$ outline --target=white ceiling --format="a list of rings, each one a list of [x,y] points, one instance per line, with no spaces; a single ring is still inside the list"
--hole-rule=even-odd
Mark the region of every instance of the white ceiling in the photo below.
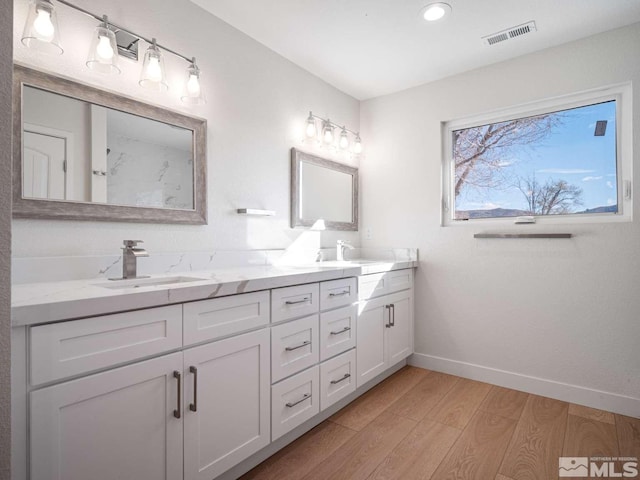
[[[419,17],[420,9],[435,0],[192,0],[196,4],[305,69],[345,92],[359,99],[366,99],[394,92],[459,73],[640,21],[640,0],[444,0],[452,6],[453,12],[446,20],[429,24]],[[483,44],[482,37],[532,20],[536,22],[537,32],[489,47]]]

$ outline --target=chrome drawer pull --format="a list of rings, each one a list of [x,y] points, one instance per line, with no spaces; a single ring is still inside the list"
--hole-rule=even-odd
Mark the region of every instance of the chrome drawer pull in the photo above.
[[[311,394],[304,394],[303,398],[293,403],[289,402],[290,403],[286,403],[286,407],[291,408],[301,403],[310,398],[311,398]]]
[[[351,330],[351,327],[347,326],[342,329],[343,330],[337,331],[332,331],[331,330],[330,335],[338,335],[346,332]]]
[[[331,293],[330,292],[329,297],[338,297],[351,294],[350,293],[350,291],[346,290],[348,291],[343,291],[339,293]]]
[[[295,301],[285,301],[285,304],[288,305],[293,305],[305,303],[310,301],[310,298],[306,297],[301,300]]]
[[[330,383],[334,385],[339,383],[349,378],[350,378],[351,375],[348,373],[346,373],[343,377],[337,380],[332,380]]]
[[[181,393],[182,388],[181,381],[181,373],[177,370],[173,372],[173,377],[177,379],[177,408],[173,412],[174,417],[180,419],[181,417],[181,402],[182,404]]]
[[[301,344],[293,347],[287,347],[286,346],[285,351],[293,351],[311,344],[311,341],[306,341]]]

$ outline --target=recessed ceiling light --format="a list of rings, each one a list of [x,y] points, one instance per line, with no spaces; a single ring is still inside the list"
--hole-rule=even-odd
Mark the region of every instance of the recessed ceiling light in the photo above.
[[[452,9],[450,5],[446,3],[439,2],[437,3],[433,3],[426,6],[421,10],[421,14],[423,18],[427,21],[432,22],[444,19],[451,13]]]

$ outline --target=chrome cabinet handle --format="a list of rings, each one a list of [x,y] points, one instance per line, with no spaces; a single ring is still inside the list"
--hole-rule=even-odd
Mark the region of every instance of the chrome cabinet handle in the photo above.
[[[285,301],[285,304],[288,305],[293,305],[305,303],[310,301],[310,298],[306,297],[301,300],[295,301]]]
[[[339,293],[331,293],[330,292],[329,297],[338,297],[351,294],[350,293],[350,291],[346,290],[348,291],[343,291]]]
[[[343,330],[337,331],[332,331],[331,330],[330,335],[338,335],[346,332],[351,330],[351,327],[347,326],[342,329]]]
[[[194,366],[190,366],[189,370],[194,376],[194,382],[193,387],[194,395],[194,399],[193,403],[190,403],[189,407],[190,411],[197,412],[197,399],[198,377],[198,372],[196,367]]]
[[[391,327],[394,327],[395,325],[395,306],[394,304],[390,304],[391,309],[390,318],[390,323]]]
[[[308,395],[306,392],[300,400],[297,401],[292,403],[291,402],[284,404],[287,406],[285,407],[291,408],[301,403],[310,398],[311,398],[311,394],[309,393]]]
[[[173,377],[177,379],[178,383],[177,406],[177,410],[176,408],[173,412],[174,417],[180,419],[181,417],[181,405],[182,401],[181,392],[182,389],[181,380],[182,377],[180,372],[176,370],[173,373]]]
[[[301,344],[293,347],[287,347],[286,346],[285,351],[293,351],[306,346],[310,344],[312,342],[310,341],[305,341]]]
[[[334,385],[339,383],[349,378],[350,378],[351,375],[348,373],[346,373],[343,377],[337,380],[332,380],[330,383]]]
[[[385,305],[385,309],[389,311],[388,317],[389,319],[389,323],[386,323],[385,326],[387,328],[391,328],[392,324],[391,323],[391,305]]]

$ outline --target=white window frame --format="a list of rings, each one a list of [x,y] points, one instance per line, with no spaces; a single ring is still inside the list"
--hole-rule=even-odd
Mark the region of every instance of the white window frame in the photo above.
[[[586,223],[632,222],[633,135],[632,115],[633,117],[632,84],[628,82],[529,103],[461,119],[441,123],[443,152],[442,159],[442,193],[441,226],[469,226],[514,225],[515,217],[502,217],[455,220],[455,195],[453,185],[455,174],[452,139],[454,131],[469,128],[580,107],[612,100],[616,100],[616,142],[617,156],[616,163],[618,213],[598,213],[555,215],[535,215],[535,223],[544,225]]]

